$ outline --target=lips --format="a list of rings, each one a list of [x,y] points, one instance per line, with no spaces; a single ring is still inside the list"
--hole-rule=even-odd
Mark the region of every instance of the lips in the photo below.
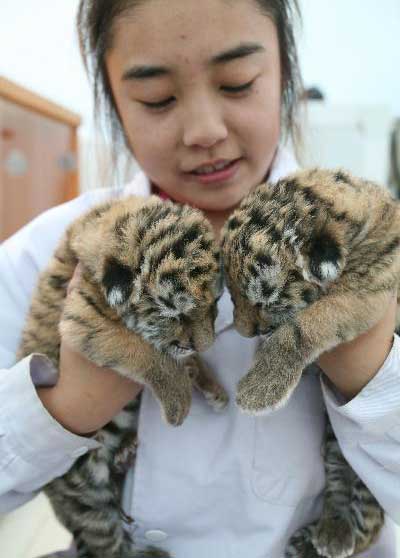
[[[197,175],[202,175],[211,174],[211,173],[220,171],[228,167],[231,163],[231,161],[219,161],[219,162],[212,164],[208,164],[202,165],[194,170],[192,172]]]
[[[213,161],[206,162],[194,168],[188,172],[195,175],[205,175],[210,174],[224,170],[237,160],[235,159],[221,159]]]
[[[227,159],[215,161],[211,163],[208,162],[197,167],[187,173],[198,183],[204,185],[218,185],[230,182],[235,176],[240,168],[242,159],[237,159],[227,160]]]

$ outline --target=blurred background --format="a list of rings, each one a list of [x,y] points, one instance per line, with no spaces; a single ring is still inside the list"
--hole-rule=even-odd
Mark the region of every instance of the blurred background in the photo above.
[[[94,127],[92,96],[79,54],[75,26],[75,17],[79,0],[17,0],[0,0],[0,240],[4,239],[36,214],[87,189],[126,182],[135,172],[135,163],[122,150],[116,163],[112,162],[109,141]],[[357,174],[375,180],[391,188],[396,195],[400,187],[400,71],[400,4],[399,0],[336,0],[332,2],[317,0],[300,0],[304,24],[298,30],[300,60],[306,89],[303,104],[306,114],[301,162],[305,165],[343,166]]]
[[[91,93],[80,58],[74,24],[78,0],[0,0],[0,242],[46,208],[64,201],[87,189],[114,185],[128,181],[135,172],[136,164],[122,153],[114,165],[109,141],[94,125]],[[343,166],[357,174],[377,181],[399,196],[400,180],[400,0],[300,0],[304,23],[298,30],[299,50],[305,88],[303,104],[307,114],[301,160],[304,165]],[[0,519],[0,555],[9,558],[29,558],[68,546],[68,535],[55,521],[43,497],[39,497],[21,509]]]

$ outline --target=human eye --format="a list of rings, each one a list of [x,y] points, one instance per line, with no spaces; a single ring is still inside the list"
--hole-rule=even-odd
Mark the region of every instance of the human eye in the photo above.
[[[240,85],[234,86],[230,86],[226,85],[221,87],[221,89],[225,92],[233,94],[237,94],[248,91],[252,88],[253,85],[255,80],[250,81]]]
[[[163,100],[157,102],[141,101],[142,104],[146,107],[152,110],[159,110],[168,107],[175,99],[174,97],[170,97]]]

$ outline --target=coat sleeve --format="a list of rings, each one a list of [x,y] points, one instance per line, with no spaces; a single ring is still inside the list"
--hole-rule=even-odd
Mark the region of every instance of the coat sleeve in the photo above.
[[[345,457],[355,471],[369,488],[385,511],[396,524],[400,525],[400,338],[395,334],[392,349],[378,373],[361,391],[356,397],[346,403],[330,383],[328,379],[321,374],[322,390],[331,422],[341,448]]]
[[[89,438],[78,436],[66,430],[47,412],[36,392],[36,386],[50,386],[56,383],[58,374],[48,359],[42,355],[31,355],[16,363],[15,357],[26,315],[29,309],[31,296],[40,271],[45,267],[58,241],[69,222],[91,205],[87,197],[82,197],[47,212],[22,229],[0,246],[0,512],[10,511],[32,498],[39,489],[51,480],[67,471],[77,457],[98,446],[97,442]]]

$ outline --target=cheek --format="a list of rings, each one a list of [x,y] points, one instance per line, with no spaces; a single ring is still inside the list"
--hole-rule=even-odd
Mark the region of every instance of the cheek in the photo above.
[[[173,126],[167,120],[163,123],[153,118],[151,114],[147,115],[143,110],[135,110],[135,105],[130,105],[127,103],[122,103],[119,107],[121,118],[128,142],[130,148],[135,157],[145,171],[147,166],[153,169],[155,164],[161,166],[169,159],[175,145],[174,140],[174,131]]]
[[[254,101],[244,110],[237,115],[236,123],[237,123],[236,131],[240,137],[240,141],[246,154],[253,171],[257,176],[257,184],[263,180],[267,169],[270,167],[280,138],[280,98],[270,98],[267,92],[258,91]]]
[[[253,131],[253,141],[258,147],[259,152],[267,151],[275,148],[279,139],[280,133],[280,96],[275,97],[265,92],[259,92],[255,109],[248,119],[248,129]]]
[[[165,174],[166,170],[171,167],[173,152],[171,135],[168,131],[165,133],[156,126],[146,125],[131,127],[128,131],[128,136],[129,146],[135,158],[140,166],[149,177],[156,181],[160,173]]]

